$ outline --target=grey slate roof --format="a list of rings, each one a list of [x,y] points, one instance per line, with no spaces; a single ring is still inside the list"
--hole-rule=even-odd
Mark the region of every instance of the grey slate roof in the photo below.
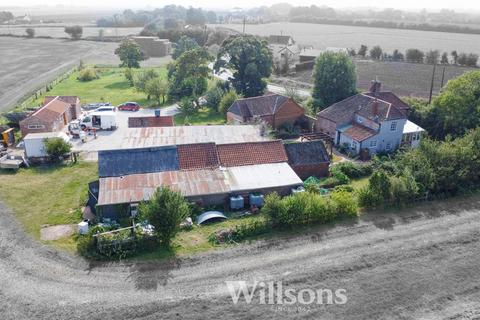
[[[236,100],[227,111],[246,118],[250,118],[256,116],[272,115],[278,111],[281,105],[287,101],[288,97],[276,94],[269,94],[269,95],[240,99]]]
[[[317,114],[320,117],[331,120],[338,124],[347,123],[353,121],[355,112],[362,116],[371,120],[376,120],[374,109],[375,101],[375,97],[371,96],[368,94],[357,94],[334,104],[323,110]],[[392,120],[406,118],[406,115],[390,103],[381,99],[377,98],[376,102],[378,105],[378,121]]]
[[[314,141],[302,142],[288,143],[284,145],[287,153],[288,159],[288,163],[293,166],[306,165],[313,165],[327,162],[331,161],[323,142],[319,140]]]
[[[179,170],[179,164],[177,148],[176,146],[165,146],[163,147],[117,150],[99,151],[98,156],[99,177],[116,177],[133,174],[149,173],[158,172]]]

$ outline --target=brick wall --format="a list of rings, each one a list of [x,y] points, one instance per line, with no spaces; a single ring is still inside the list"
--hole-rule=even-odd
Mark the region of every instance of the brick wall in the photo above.
[[[285,123],[293,123],[300,118],[304,117],[305,110],[291,99],[288,99],[280,108],[275,115],[275,127],[277,128],[281,126]]]
[[[322,177],[324,177],[328,175],[329,165],[328,161],[325,163],[317,164],[313,165],[291,166],[292,168],[299,177],[304,180],[305,179],[311,176]]]
[[[336,123],[332,121],[318,116],[315,128],[315,131],[329,134],[332,138],[335,138],[336,134]]]
[[[20,129],[23,137],[30,133],[35,133],[52,132],[59,131],[64,128],[63,116],[61,116],[54,121],[49,122],[45,122],[35,117],[30,117],[21,121],[19,125],[20,125]],[[32,126],[36,126],[39,128],[32,128]]]

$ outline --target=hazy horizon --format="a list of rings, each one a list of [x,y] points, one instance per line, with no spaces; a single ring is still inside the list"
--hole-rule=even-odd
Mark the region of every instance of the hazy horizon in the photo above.
[[[127,8],[134,9],[150,9],[164,6],[170,4],[199,7],[219,10],[224,9],[231,9],[235,7],[245,8],[243,9],[262,6],[269,6],[278,3],[289,3],[294,6],[308,5],[327,6],[334,8],[373,8],[377,9],[390,8],[408,10],[418,10],[425,9],[430,10],[451,9],[463,12],[473,10],[480,11],[480,2],[474,2],[470,0],[459,0],[454,2],[446,0],[427,1],[409,0],[405,0],[400,3],[396,1],[385,1],[381,2],[372,0],[344,0],[336,1],[332,0],[320,1],[299,0],[295,1],[261,0],[244,0],[241,5],[233,5],[227,4],[223,1],[213,0],[172,0],[159,3],[158,1],[146,0],[138,0],[134,2],[123,0],[82,0],[80,5],[78,0],[16,0],[13,5],[5,0],[0,0],[0,9],[5,8],[16,8],[41,7],[47,8],[53,6],[60,6],[64,9],[78,10],[101,9],[122,10]]]

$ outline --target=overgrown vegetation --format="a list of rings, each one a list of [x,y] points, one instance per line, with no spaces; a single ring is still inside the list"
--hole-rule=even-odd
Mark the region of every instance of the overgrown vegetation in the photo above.
[[[45,151],[49,157],[52,161],[61,161],[61,160],[65,155],[70,153],[72,147],[70,143],[66,142],[64,139],[60,138],[46,138],[45,140],[44,138],[44,143]]]

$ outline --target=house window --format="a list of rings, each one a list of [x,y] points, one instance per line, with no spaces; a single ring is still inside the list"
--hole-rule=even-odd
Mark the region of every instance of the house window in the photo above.
[[[377,145],[377,140],[373,140],[371,141],[370,142],[370,146],[371,148],[375,148]]]
[[[396,131],[397,126],[397,122],[393,122],[392,121],[390,130],[392,131]]]
[[[390,142],[386,144],[386,149],[387,151],[391,150],[391,143]]]
[[[353,147],[351,148],[356,150],[357,148],[357,142],[356,141],[352,141],[351,147]]]
[[[36,124],[34,125],[28,125],[28,129],[44,129],[45,127],[44,125],[40,125]]]

